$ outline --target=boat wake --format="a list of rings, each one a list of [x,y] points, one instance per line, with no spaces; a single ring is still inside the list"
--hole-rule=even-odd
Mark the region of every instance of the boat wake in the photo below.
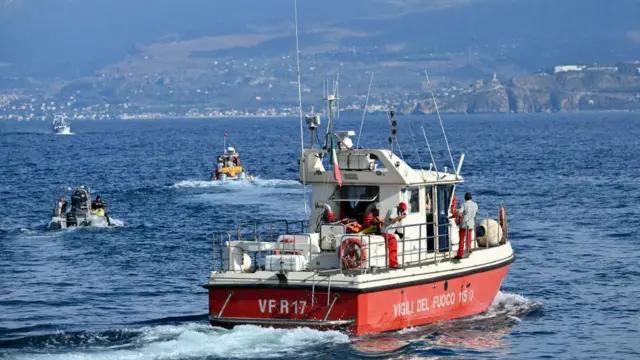
[[[213,358],[255,358],[298,357],[320,352],[328,346],[349,342],[348,336],[338,332],[323,332],[302,328],[290,330],[263,328],[247,325],[237,327],[232,330],[211,327],[207,324],[192,323],[180,325],[164,325],[90,333],[86,332],[65,332],[31,336],[15,339],[0,341],[0,349],[8,351],[11,359],[72,359],[76,360],[89,359],[160,359]]]
[[[111,227],[110,227],[104,218],[92,215],[91,216],[91,222],[88,226],[76,227],[70,227],[65,229],[53,230],[47,230],[47,222],[42,221],[29,227],[17,227],[13,229],[7,229],[5,230],[8,234],[18,232],[20,235],[30,237],[52,237],[61,236],[67,233],[77,231],[83,228],[88,229],[114,228],[125,227],[125,221],[111,217],[110,218]]]
[[[463,349],[479,352],[496,351],[505,346],[505,338],[517,322],[509,320],[527,316],[543,305],[519,295],[500,292],[487,312],[470,318],[444,322],[387,333],[350,338],[347,334],[335,331],[319,331],[306,328],[288,329],[263,328],[251,325],[240,325],[231,330],[213,327],[200,321],[192,322],[202,316],[183,318],[185,322],[167,321],[140,323],[141,327],[92,332],[74,331],[63,331],[20,337],[13,336],[11,329],[0,329],[5,340],[0,340],[0,349],[12,359],[36,359],[40,360],[57,359],[181,359],[204,358],[271,358],[282,357],[297,358],[325,353],[344,353],[345,357],[361,356],[378,357],[398,356],[406,352],[418,353],[428,356],[436,356]]]
[[[270,188],[284,187],[301,186],[299,182],[295,180],[267,179],[262,179],[255,177],[253,181],[229,181],[225,182],[217,181],[211,181],[189,180],[180,181],[170,186],[172,188],[214,188],[218,187],[239,188],[253,188],[257,187]]]
[[[513,327],[519,323],[521,318],[532,315],[544,305],[540,302],[528,299],[518,294],[499,292],[487,311],[476,316],[403,329],[393,333],[367,335],[354,340],[351,344],[353,351],[364,356],[396,356],[409,351],[426,357],[433,356],[448,356],[453,349],[457,355],[460,351],[493,352],[506,347],[504,338],[510,333]]]
[[[470,321],[474,321],[504,317],[519,321],[522,317],[527,316],[542,308],[543,303],[529,299],[518,294],[510,293],[505,293],[499,291],[488,310],[485,313],[469,318]]]
[[[107,222],[105,218],[93,215],[90,215],[91,222],[90,223],[89,227],[97,228],[118,227],[124,227],[124,221],[111,217],[109,217],[109,222]]]

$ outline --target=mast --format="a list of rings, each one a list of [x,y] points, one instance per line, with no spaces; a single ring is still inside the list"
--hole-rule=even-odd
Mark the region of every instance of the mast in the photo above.
[[[323,100],[325,100],[327,103],[328,108],[327,113],[327,135],[333,134],[333,118],[334,106],[333,108],[334,102],[339,101],[339,97],[338,97],[336,92],[336,88],[334,86],[333,93],[329,93],[329,91],[328,90]]]
[[[300,144],[301,148],[300,161],[300,168],[302,169],[301,173],[302,177],[303,191],[302,191],[304,203],[304,210],[306,215],[308,211],[306,192],[305,166],[304,163],[305,159],[304,152],[303,118],[302,102],[301,87],[300,64],[300,58],[298,28],[298,11],[297,0],[294,0],[294,13],[295,35],[296,64],[297,70],[298,99],[299,103],[300,131]]]

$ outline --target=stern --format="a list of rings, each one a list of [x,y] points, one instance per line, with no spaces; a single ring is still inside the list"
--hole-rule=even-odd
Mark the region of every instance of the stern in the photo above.
[[[355,324],[357,311],[357,294],[351,293],[313,291],[305,289],[268,288],[209,288],[209,319],[212,326],[231,328],[236,325],[247,324],[284,328],[304,326],[319,329],[351,330]]]

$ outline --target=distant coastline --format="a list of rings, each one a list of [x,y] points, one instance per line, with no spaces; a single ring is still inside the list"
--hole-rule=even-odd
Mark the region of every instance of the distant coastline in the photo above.
[[[114,118],[121,120],[160,120],[164,119],[187,120],[209,120],[227,118],[282,118],[293,117],[293,115],[225,115],[209,115],[205,116],[185,115],[169,115],[159,114],[151,116],[147,114],[133,115],[128,114],[123,116],[117,116]]]
[[[640,111],[640,60],[611,66],[561,65],[552,69],[502,80],[495,72],[489,79],[479,79],[469,85],[445,80],[436,86],[424,85],[422,91],[411,91],[401,92],[397,89],[377,94],[367,104],[367,114],[383,113],[392,110],[403,115],[451,114],[566,113],[592,111]],[[97,105],[84,99],[81,106],[75,92],[56,99],[40,98],[22,93],[0,94],[0,119],[35,120],[53,118],[53,114],[65,116],[71,121],[119,118],[124,120],[133,119],[173,119],[260,118],[299,117],[297,102],[286,95],[266,101],[261,99],[229,102],[213,97],[206,101],[195,103],[193,97],[186,98],[185,102],[173,102],[168,98],[147,98],[119,100],[111,98],[112,104],[102,98]],[[349,94],[341,95],[340,111],[346,113],[360,113],[364,111],[365,96],[352,90]],[[303,103],[305,115],[316,108],[321,115],[325,108],[314,96],[314,101]],[[102,88],[92,88],[84,91],[93,95]],[[112,84],[108,82],[101,85],[109,88]]]

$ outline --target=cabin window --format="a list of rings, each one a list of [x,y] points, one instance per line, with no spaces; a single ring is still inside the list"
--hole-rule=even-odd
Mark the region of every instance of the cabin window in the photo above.
[[[343,186],[336,189],[329,199],[340,204],[341,213],[341,217],[344,218],[356,219],[360,221],[366,212],[370,209],[370,205],[376,202],[379,196],[379,187],[375,186]]]
[[[408,212],[411,213],[419,213],[420,211],[420,203],[419,188],[408,188],[405,192],[405,199],[408,199]]]
[[[425,207],[427,214],[431,214],[432,212],[432,186],[426,186],[425,189]]]

